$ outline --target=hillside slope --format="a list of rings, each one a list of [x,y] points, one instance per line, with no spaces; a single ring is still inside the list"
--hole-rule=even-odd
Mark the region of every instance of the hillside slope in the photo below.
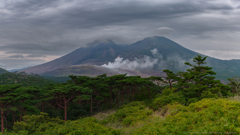
[[[119,54],[122,54],[122,52],[125,52],[121,49],[124,47],[116,45],[115,43],[109,40],[108,42],[99,43],[97,46],[92,46],[85,48],[80,48],[66,55],[52,61],[36,66],[32,67],[31,67],[20,71],[24,71],[28,73],[34,73],[41,74],[45,72],[55,70],[55,69],[67,67],[73,65],[85,64],[89,64],[100,65],[105,63],[111,60],[116,58]]]
[[[0,68],[0,74],[8,72],[9,71],[2,69],[4,68]]]

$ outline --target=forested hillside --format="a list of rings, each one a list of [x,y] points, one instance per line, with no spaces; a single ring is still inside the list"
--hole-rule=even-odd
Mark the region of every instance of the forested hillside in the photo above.
[[[78,76],[71,75],[69,81],[65,83],[57,83],[45,85],[45,87],[11,84],[0,85],[1,103],[1,129],[7,129],[4,134],[9,135],[23,135],[32,134],[36,135],[69,134],[74,134],[78,135],[87,134],[113,134],[117,135],[124,134],[160,134],[164,135],[169,134],[179,135],[184,134],[240,134],[239,128],[240,100],[238,96],[239,87],[237,78],[230,79],[230,84],[226,85],[215,79],[216,74],[211,67],[206,66],[206,58],[199,55],[194,58],[192,63],[186,62],[185,65],[190,67],[187,71],[175,73],[168,69],[163,70],[167,76],[166,78],[156,77],[142,78],[139,76],[126,76],[126,74],[121,74],[108,77],[105,73],[96,77]]]
[[[55,81],[48,79],[47,79],[43,77],[36,74],[28,74],[24,72],[7,72],[0,74],[0,83],[1,85],[8,84],[19,84],[23,86],[31,86],[42,87],[52,82],[52,83]]]
[[[7,71],[1,68],[0,69],[0,74],[4,73],[8,72]]]

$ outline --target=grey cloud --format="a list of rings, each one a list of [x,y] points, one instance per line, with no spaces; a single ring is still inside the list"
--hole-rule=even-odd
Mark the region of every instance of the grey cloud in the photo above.
[[[18,55],[12,55],[7,58],[24,58],[24,56],[22,55],[16,54]]]
[[[67,53],[71,52],[73,48],[69,48],[67,43],[61,42],[63,43],[52,43],[48,45],[32,44],[9,44],[5,46],[0,46],[0,50],[5,51],[5,53],[11,54],[12,53],[16,53],[29,54],[28,57],[37,57],[47,55],[59,55],[63,54],[67,52]],[[76,44],[75,49],[79,47]]]
[[[37,54],[32,54],[30,55],[25,56],[27,57],[47,57],[45,55]]]
[[[28,54],[28,57],[32,56],[49,55],[64,55],[97,39],[110,39],[119,44],[129,44],[146,37],[158,35],[165,36],[183,45],[192,49],[205,50],[198,45],[205,46],[200,42],[204,40],[207,44],[212,40],[218,40],[234,39],[235,42],[239,42],[239,36],[231,34],[240,32],[239,10],[230,3],[226,1],[208,0],[196,0],[192,1],[186,0],[156,1],[128,0],[90,0],[26,0],[17,1],[10,0],[8,1],[0,1],[1,8],[0,15],[0,50],[6,53],[23,54]],[[224,48],[225,45],[214,43],[212,48]],[[233,0],[234,4],[240,5],[239,1]],[[233,44],[233,40],[230,41],[229,44]],[[189,42],[185,42],[187,37]],[[160,31],[156,29],[161,28]],[[218,39],[216,35],[220,37]]]
[[[171,34],[175,32],[172,28],[166,27],[161,27],[157,29],[159,35],[167,35]]]
[[[50,21],[54,25],[65,25],[62,27],[71,28],[77,28],[79,29],[84,28],[88,28],[100,26],[113,25],[123,25],[137,23],[138,21],[149,20],[164,20],[168,19],[172,17],[176,17],[190,15],[203,12],[206,10],[232,10],[231,6],[225,5],[221,5],[221,6],[213,4],[209,4],[205,3],[206,7],[203,2],[197,3],[192,2],[180,3],[166,4],[168,5],[160,4],[152,5],[141,3],[131,2],[126,3],[122,3],[116,4],[111,7],[107,7],[102,9],[94,10],[88,10],[80,8],[75,7],[64,11],[63,15],[61,15],[57,18],[50,19],[44,21]],[[204,6],[199,5],[203,4]]]
[[[20,59],[0,59],[0,62],[3,67],[1,68],[4,68],[8,70],[15,69],[19,69],[21,68],[34,66],[45,62],[46,61],[40,60],[36,60]]]
[[[62,33],[71,32],[66,29],[79,29],[108,26],[109,25],[128,25],[130,26],[136,23],[140,23],[144,20],[162,21],[166,21],[172,18],[177,18],[183,16],[187,16],[195,14],[204,12],[206,10],[233,10],[229,5],[222,4],[224,5],[211,4],[207,2],[203,2],[200,0],[192,2],[184,1],[176,3],[164,4],[159,3],[154,5],[150,5],[149,2],[142,2],[138,1],[128,2],[122,2],[116,1],[116,3],[109,6],[104,6],[109,2],[102,0],[98,7],[90,8],[92,6],[95,1],[91,1],[91,3],[86,1],[59,1],[55,0],[50,2],[46,0],[40,1],[33,1],[27,0],[22,2],[17,2],[7,9],[14,13],[18,13],[18,17],[15,16],[9,19],[12,24],[10,22],[9,27],[13,25],[17,25],[19,30],[19,25],[22,27],[26,27],[22,34],[26,34],[24,37],[30,36],[31,38],[33,36],[48,39],[47,37],[62,36],[58,33]],[[77,4],[64,8],[57,8],[63,5],[71,3],[71,2],[75,2]],[[79,7],[79,3],[85,2],[89,7],[89,8],[85,7],[86,8]],[[37,31],[35,33],[31,32],[31,30]],[[48,12],[53,12],[49,16]],[[30,29],[30,33],[26,30],[26,29]],[[20,36],[18,40],[22,39]],[[44,14],[41,14],[41,10]],[[42,11],[47,10],[44,12]]]
[[[6,65],[2,63],[0,63],[0,68],[1,68],[5,69]]]
[[[167,19],[171,17],[175,17],[188,14],[193,14],[197,12],[199,13],[205,10],[232,10],[231,6],[223,4],[224,5],[211,4],[207,2],[203,2],[200,0],[193,2],[188,2],[165,4],[160,4],[150,5],[149,2],[116,2],[115,4],[108,7],[104,5],[109,2],[103,0],[95,10],[89,7],[83,8],[79,6],[81,2],[74,2],[77,4],[64,8],[57,9],[62,5],[71,3],[72,1],[65,2],[57,1],[50,1],[44,0],[42,1],[27,1],[18,3],[14,5],[9,9],[11,12],[18,13],[18,17],[12,19],[12,21],[18,20],[18,23],[27,23],[25,24],[41,27],[45,24],[45,27],[55,27],[75,29],[78,28],[86,28],[100,26],[104,26],[114,24],[118,24],[125,23],[131,21],[135,21],[147,19]],[[89,6],[93,6],[90,3]],[[41,10],[44,14],[41,14]],[[50,12],[50,15],[46,14]],[[101,6],[102,8],[97,9]],[[47,10],[44,12],[42,11]]]

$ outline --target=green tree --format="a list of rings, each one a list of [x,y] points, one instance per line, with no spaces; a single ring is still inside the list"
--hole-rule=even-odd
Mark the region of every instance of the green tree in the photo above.
[[[131,88],[132,100],[130,101],[134,101],[134,97],[137,92],[139,91],[139,87],[142,86],[144,86],[144,82],[145,84],[146,82],[147,81],[139,76],[129,76],[125,78],[125,79],[117,81],[117,83],[119,83],[123,84],[123,85]]]
[[[78,92],[85,93],[91,93],[92,91],[92,90],[86,87],[85,88],[80,86],[78,86],[72,83],[66,83],[64,84],[59,84],[54,87],[49,93],[49,94],[53,95],[54,98],[56,103],[60,108],[64,109],[65,119],[66,122],[67,120],[67,114],[68,102],[75,98],[77,98],[79,100],[83,98],[85,99],[89,99],[89,96],[80,95],[79,97]]]
[[[172,87],[173,83],[178,81],[180,78],[179,76],[178,78],[178,75],[167,69],[163,70],[163,72],[165,72],[167,76],[167,77],[164,78],[166,79],[168,84],[169,84],[170,89],[172,89]]]
[[[119,93],[120,89],[122,93],[121,95],[124,93],[128,95],[129,97],[129,88],[123,83],[119,83],[119,81],[124,79],[126,78],[126,74],[118,74],[120,75],[116,75],[108,77],[109,92],[110,96],[110,103],[112,106],[112,101],[114,101],[115,96],[115,92],[117,96],[117,102],[119,106]],[[125,87],[124,91],[123,88],[123,87]],[[124,96],[120,96],[122,97]]]
[[[18,104],[16,107],[17,107],[20,112],[20,122],[21,122],[23,114],[24,115],[26,115],[26,111],[38,112],[38,110],[33,106],[38,102],[40,101],[34,99],[38,92],[38,88],[30,86],[26,87],[20,87],[15,90],[15,95],[19,95],[15,98],[14,97],[14,102]]]
[[[183,89],[183,93],[189,100],[189,102],[194,102],[203,98],[212,97],[216,97],[216,95],[215,94],[219,92],[215,89],[220,82],[219,80],[215,80],[215,78],[216,77],[212,76],[217,74],[213,71],[212,72],[212,67],[205,66],[204,64],[208,64],[205,61],[207,57],[203,57],[199,55],[198,55],[194,58],[193,59],[193,63],[194,61],[195,65],[188,62],[184,63],[192,68],[189,69],[185,72],[182,75],[183,78],[181,79],[179,84],[183,86],[186,86],[186,83],[188,83],[188,88]]]
[[[12,84],[8,84],[6,85],[0,85],[0,98],[1,114],[1,132],[4,133],[4,112],[6,109],[6,107],[12,103],[13,103],[14,97],[15,99],[14,90],[15,90],[20,87],[22,86],[20,85]]]

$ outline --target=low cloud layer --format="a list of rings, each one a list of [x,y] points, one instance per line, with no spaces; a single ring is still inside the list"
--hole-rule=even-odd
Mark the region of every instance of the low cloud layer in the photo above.
[[[6,59],[0,59],[1,63],[0,62],[0,67],[8,70],[16,69],[20,69],[24,67],[29,67],[40,64],[44,62],[44,60],[38,60],[24,59],[16,58],[18,59],[14,58],[10,58]]]
[[[24,58],[24,56],[22,55],[16,54],[18,55],[12,55],[7,58]]]
[[[34,57],[41,59],[48,57],[48,60],[52,60],[51,58],[59,57],[68,53],[80,47],[86,47],[86,44],[95,40],[110,39],[119,44],[130,44],[147,37],[159,35],[167,37],[192,50],[218,58],[225,59],[240,59],[240,4],[240,0],[196,0],[192,1],[188,0],[149,0],[147,1],[139,0],[84,0],[1,0],[0,1],[0,64],[5,58],[17,55],[29,56],[36,55],[44,57]],[[7,68],[11,68],[15,64],[6,65]],[[24,59],[30,58],[26,56]]]
[[[27,57],[47,57],[45,55],[37,54],[32,54],[30,55],[25,56]]]

